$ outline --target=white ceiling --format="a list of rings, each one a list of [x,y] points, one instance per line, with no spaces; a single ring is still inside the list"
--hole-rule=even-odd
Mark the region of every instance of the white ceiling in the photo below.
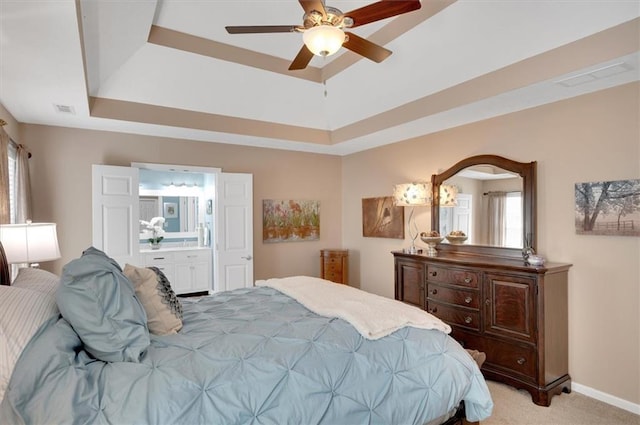
[[[354,33],[383,45],[394,53],[379,65],[344,49],[330,58],[313,58],[308,74],[285,70],[302,45],[302,35],[297,33],[230,35],[223,28],[228,25],[300,25],[304,13],[297,0],[141,0],[135,1],[99,0],[0,0],[0,101],[18,122],[121,132],[343,155],[602,89],[639,80],[640,1],[423,0],[419,11],[352,29]],[[150,37],[153,28],[170,33],[171,42],[183,33],[191,42],[204,41],[203,55],[171,47]],[[370,0],[334,0],[327,3],[346,12],[374,2]],[[59,112],[56,104],[71,108],[72,114]]]

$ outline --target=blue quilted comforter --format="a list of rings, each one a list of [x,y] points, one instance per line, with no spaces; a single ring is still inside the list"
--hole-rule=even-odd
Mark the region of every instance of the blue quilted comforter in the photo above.
[[[82,424],[372,424],[423,424],[448,412],[464,398],[468,420],[483,420],[491,414],[492,402],[485,381],[470,356],[449,336],[439,331],[405,328],[376,341],[364,339],[351,325],[339,319],[317,316],[295,301],[271,288],[262,287],[236,290],[198,299],[184,301],[184,327],[178,335],[152,336],[152,343],[140,363],[107,363],[93,359],[83,348],[79,338],[64,318],[55,318],[46,323],[33,338],[21,356],[0,409],[0,423],[33,424],[77,423]]]

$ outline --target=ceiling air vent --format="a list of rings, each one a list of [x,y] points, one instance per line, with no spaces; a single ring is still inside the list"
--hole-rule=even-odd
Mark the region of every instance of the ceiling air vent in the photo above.
[[[75,111],[73,107],[73,106],[57,104],[54,104],[54,108],[56,112],[64,114],[68,114],[75,115]]]
[[[555,81],[555,83],[567,87],[571,87],[587,83],[599,79],[605,78],[631,70],[633,67],[629,64],[621,62],[602,67],[594,70],[569,77],[561,80]]]

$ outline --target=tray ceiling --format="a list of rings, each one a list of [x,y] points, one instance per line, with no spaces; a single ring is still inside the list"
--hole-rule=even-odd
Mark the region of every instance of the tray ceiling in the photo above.
[[[389,48],[394,53],[384,62],[377,64],[344,49],[329,58],[315,57],[305,71],[286,70],[302,45],[301,33],[229,35],[223,28],[228,25],[298,25],[304,12],[296,0],[122,1],[91,0],[75,1],[0,1],[0,101],[19,122],[140,134],[343,155],[407,139],[467,123],[639,80],[640,2],[575,0],[570,2],[423,0],[421,10],[353,29],[354,33]],[[347,12],[372,2],[359,0],[335,0],[327,4]]]

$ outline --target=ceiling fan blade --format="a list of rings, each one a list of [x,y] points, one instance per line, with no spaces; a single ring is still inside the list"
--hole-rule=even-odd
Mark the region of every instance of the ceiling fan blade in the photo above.
[[[422,8],[420,0],[382,0],[354,10],[344,14],[344,16],[352,18],[354,22],[351,28],[363,25],[380,20],[406,13]]]
[[[229,34],[239,34],[262,33],[275,33],[294,32],[298,26],[290,25],[286,26],[226,26],[225,28]]]
[[[303,8],[306,14],[307,14],[315,10],[321,13],[326,18],[326,11],[324,6],[324,2],[321,0],[299,0],[299,2]]]
[[[305,68],[310,62],[314,55],[304,44],[291,64],[288,69],[291,70],[300,70]]]
[[[380,63],[393,53],[385,48],[367,40],[352,33],[347,32],[348,40],[343,43],[343,47],[344,47],[369,59],[375,62]]]

